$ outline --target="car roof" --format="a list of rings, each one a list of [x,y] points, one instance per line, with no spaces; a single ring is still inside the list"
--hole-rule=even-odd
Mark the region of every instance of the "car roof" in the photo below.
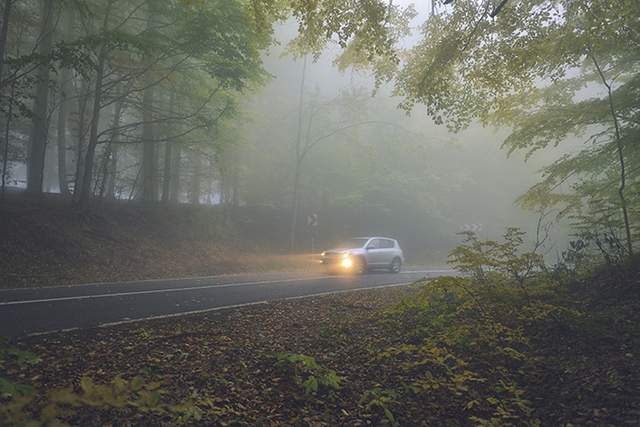
[[[347,240],[360,239],[379,239],[394,240],[395,242],[395,239],[381,236],[372,236],[368,237],[365,236],[361,237],[355,237]]]

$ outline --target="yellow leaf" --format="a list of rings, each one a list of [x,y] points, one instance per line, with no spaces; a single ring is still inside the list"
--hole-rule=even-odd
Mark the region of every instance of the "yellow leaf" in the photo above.
[[[147,390],[152,391],[157,389],[162,385],[161,382],[152,382],[148,384],[146,388]]]

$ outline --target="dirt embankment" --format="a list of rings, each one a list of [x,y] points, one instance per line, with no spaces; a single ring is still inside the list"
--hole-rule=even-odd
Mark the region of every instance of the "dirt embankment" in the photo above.
[[[13,195],[0,204],[0,288],[8,288],[180,277],[315,267],[310,260],[292,260],[282,254],[265,257],[263,249],[225,221],[224,214],[215,207],[206,207],[124,204],[104,204],[82,212],[72,207],[70,203],[49,197],[39,201]]]

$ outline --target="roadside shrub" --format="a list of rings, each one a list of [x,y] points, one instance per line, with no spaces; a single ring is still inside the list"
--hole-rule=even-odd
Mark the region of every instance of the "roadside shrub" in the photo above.
[[[288,352],[275,355],[276,359],[275,366],[292,375],[296,383],[303,388],[306,395],[321,393],[327,397],[330,401],[335,401],[337,397],[336,391],[340,389],[340,383],[344,378],[340,376],[334,371],[318,364],[314,357],[302,354],[297,354]]]
[[[11,364],[21,365],[28,361],[33,362],[37,362],[37,356],[28,351],[21,350],[15,347],[8,345],[5,339],[0,338],[0,368],[4,365]],[[14,397],[25,396],[35,392],[34,388],[30,386],[13,382],[5,378],[0,377],[0,392],[3,397]]]
[[[559,286],[546,272],[541,257],[534,253],[520,251],[523,233],[516,229],[508,229],[502,242],[491,241],[481,242],[471,233],[463,233],[465,241],[452,252],[450,261],[462,275],[421,280],[423,288],[418,295],[403,300],[387,311],[386,317],[401,327],[410,339],[377,355],[375,363],[393,366],[405,378],[413,378],[408,393],[421,400],[431,422],[454,425],[520,425],[535,426],[540,424],[527,393],[528,385],[538,380],[545,360],[536,350],[537,343],[555,329],[568,328],[579,314],[559,304]]]

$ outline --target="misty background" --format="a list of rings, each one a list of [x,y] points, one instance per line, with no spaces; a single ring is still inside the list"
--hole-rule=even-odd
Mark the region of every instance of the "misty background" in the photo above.
[[[553,258],[566,246],[567,233],[552,217],[523,211],[512,203],[540,179],[536,172],[561,154],[557,149],[540,150],[526,162],[518,151],[509,157],[500,147],[510,130],[485,128],[477,123],[456,134],[433,122],[422,105],[415,106],[409,115],[398,107],[401,99],[391,96],[391,83],[375,88],[373,78],[365,70],[352,66],[340,73],[332,64],[337,52],[330,48],[315,61],[311,56],[295,58],[284,49],[298,31],[297,23],[288,21],[275,27],[276,44],[261,54],[267,82],[242,93],[226,93],[206,107],[208,116],[226,117],[205,129],[186,133],[181,140],[162,139],[178,127],[169,125],[153,130],[155,138],[144,137],[156,111],[118,103],[116,84],[104,98],[113,97],[100,118],[103,140],[95,144],[96,155],[93,188],[86,191],[94,200],[103,198],[121,202],[175,203],[223,207],[244,224],[282,249],[295,253],[318,252],[356,235],[380,235],[398,238],[410,263],[442,263],[461,238],[455,234],[469,228],[485,239],[498,239],[508,227],[518,227],[527,232],[526,249],[531,249],[545,237],[544,252]],[[42,191],[76,197],[84,170],[80,154],[92,143],[88,134],[90,109],[77,108],[70,114],[66,145],[60,152],[60,111],[55,107],[66,101],[52,89],[46,133]],[[4,187],[28,188],[27,158],[31,149],[29,119],[11,123],[11,141],[6,146]],[[199,114],[198,101],[183,108],[170,93],[161,99],[156,88],[155,107],[167,110],[189,108]],[[77,75],[71,77],[78,99],[83,96],[84,81]],[[107,132],[110,120],[122,124],[121,131]],[[117,86],[136,85],[137,77],[123,80]],[[411,22],[418,26],[427,11]],[[125,134],[136,126],[137,137]],[[207,98],[193,89],[193,97]],[[138,90],[147,98],[149,88]],[[409,48],[413,35],[404,42]],[[64,39],[63,27],[57,37]]]
[[[543,251],[554,261],[567,244],[567,230],[551,215],[541,216],[514,206],[514,201],[539,180],[539,169],[559,156],[566,147],[542,150],[526,162],[522,153],[507,154],[500,147],[509,130],[485,128],[478,123],[459,133],[449,132],[445,126],[434,124],[422,106],[416,106],[410,115],[397,107],[401,99],[392,96],[390,84],[375,90],[373,78],[365,72],[351,67],[345,72],[339,72],[332,64],[336,52],[329,51],[315,62],[310,57],[295,59],[283,53],[284,47],[297,32],[297,23],[290,22],[277,27],[276,36],[283,43],[264,57],[266,70],[275,77],[260,93],[247,101],[246,107],[249,120],[243,125],[250,135],[241,147],[239,155],[249,171],[243,178],[241,201],[249,207],[269,209],[286,218],[292,202],[292,189],[296,164],[296,136],[300,107],[300,87],[305,73],[302,95],[302,139],[310,139],[314,144],[301,162],[298,224],[295,251],[301,253],[311,250],[318,252],[352,236],[381,235],[397,238],[411,262],[441,263],[462,238],[456,234],[472,227],[482,239],[499,239],[508,227],[517,227],[527,232],[525,247],[532,249],[537,241],[547,237]],[[305,228],[309,220],[308,215],[317,216],[317,225]],[[273,240],[282,240],[283,236],[273,235]]]

